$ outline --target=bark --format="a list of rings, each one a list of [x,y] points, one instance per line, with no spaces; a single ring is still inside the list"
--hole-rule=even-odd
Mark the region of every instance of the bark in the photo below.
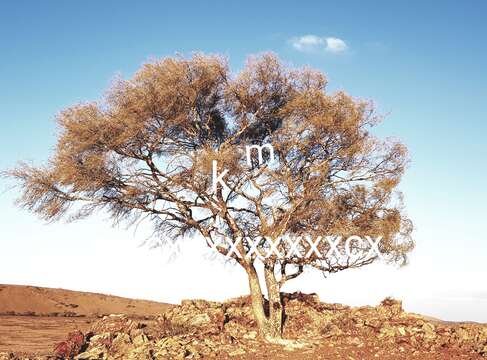
[[[253,314],[260,333],[265,340],[270,341],[282,339],[282,330],[283,308],[281,300],[279,284],[275,277],[273,267],[270,269],[265,268],[265,279],[269,300],[269,311],[267,316],[264,307],[264,303],[262,291],[257,273],[254,266],[251,265],[246,269],[248,277],[251,296]]]
[[[250,265],[246,269],[248,277],[250,292],[251,296],[252,308],[255,320],[257,324],[259,330],[265,337],[265,331],[267,319],[265,314],[264,307],[264,303],[263,296],[261,288],[259,281],[258,275],[254,266]]]
[[[276,278],[274,269],[274,265],[265,266],[264,272],[266,285],[268,293],[269,303],[269,313],[267,327],[267,334],[270,338],[277,339],[282,338],[283,310],[282,301],[280,291],[280,286]]]

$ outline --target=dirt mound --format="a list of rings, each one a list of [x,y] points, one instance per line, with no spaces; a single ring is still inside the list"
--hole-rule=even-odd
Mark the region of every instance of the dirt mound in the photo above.
[[[133,317],[157,316],[169,308],[171,305],[151,301],[130,299],[114,296],[84,292],[30,286],[10,285],[0,285],[0,315],[49,316],[74,316],[95,317],[115,313],[123,313]]]
[[[260,340],[251,312],[249,297],[233,299],[223,303],[195,300],[184,301],[152,322],[137,322],[124,315],[112,315],[104,317],[93,324],[90,332],[82,337],[76,332],[69,335],[65,342],[54,345],[55,354],[58,358],[93,359],[173,359],[194,358],[277,359],[422,359],[481,359],[487,357],[487,325],[445,323],[428,319],[421,316],[404,312],[400,301],[387,299],[375,307],[368,306],[355,308],[336,304],[321,303],[316,295],[294,294],[283,294],[286,313],[284,328],[285,341],[278,344],[270,344]]]

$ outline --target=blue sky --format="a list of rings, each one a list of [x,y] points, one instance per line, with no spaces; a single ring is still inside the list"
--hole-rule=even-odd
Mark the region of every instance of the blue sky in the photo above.
[[[402,184],[408,213],[415,223],[417,247],[407,268],[398,270],[378,266],[364,271],[341,274],[327,280],[311,275],[290,287],[319,292],[324,301],[340,301],[356,304],[373,303],[388,295],[402,297],[408,310],[427,313],[447,319],[487,321],[487,237],[484,232],[487,210],[486,109],[487,87],[486,1],[340,1],[270,1],[265,3],[260,1],[164,2],[83,1],[78,3],[59,1],[3,1],[0,6],[0,169],[11,167],[19,160],[32,160],[39,164],[48,157],[55,143],[56,128],[53,120],[56,112],[76,102],[98,99],[117,73],[128,78],[144,62],[152,58],[200,51],[225,54],[229,58],[232,69],[239,70],[248,54],[274,50],[287,64],[310,65],[327,73],[331,91],[342,89],[357,97],[374,100],[387,120],[376,130],[380,135],[399,137],[409,148],[412,162]],[[223,286],[214,277],[216,273],[220,280],[242,276],[238,270],[207,262],[192,254],[204,269],[196,273],[187,258],[168,264],[160,259],[160,253],[137,247],[144,234],[112,228],[102,219],[91,219],[78,224],[47,225],[11,205],[16,192],[0,192],[0,213],[4,223],[0,232],[0,283],[23,283],[116,293],[122,295],[177,301],[184,297],[205,297],[222,298],[246,292],[244,280]],[[161,279],[156,287],[144,278],[148,272]],[[178,272],[177,280],[164,274]],[[1,179],[0,189],[9,184]]]

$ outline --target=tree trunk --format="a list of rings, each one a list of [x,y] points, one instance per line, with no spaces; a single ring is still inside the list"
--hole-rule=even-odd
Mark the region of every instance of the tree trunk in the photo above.
[[[258,328],[262,335],[265,335],[265,331],[267,319],[265,314],[264,307],[264,302],[261,287],[259,281],[258,275],[254,266],[251,264],[246,269],[248,277],[252,304],[252,308],[255,320],[257,324]]]
[[[282,339],[283,310],[282,299],[281,300],[280,287],[278,282],[276,279],[273,265],[269,266],[266,266],[264,270],[265,280],[268,293],[269,303],[268,331],[269,336],[274,339]]]
[[[269,302],[269,313],[266,315],[264,308],[264,302],[261,287],[259,281],[258,275],[253,265],[250,265],[246,270],[248,275],[251,297],[253,314],[260,333],[265,340],[273,342],[271,341],[282,339],[282,328],[283,308],[280,295],[280,288],[278,282],[276,281],[273,269],[265,269],[265,279],[268,292]]]

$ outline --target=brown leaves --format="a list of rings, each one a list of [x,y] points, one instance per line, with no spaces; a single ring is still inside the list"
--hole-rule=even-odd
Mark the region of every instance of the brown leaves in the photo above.
[[[243,70],[234,77],[230,75],[226,61],[222,57],[196,54],[189,58],[167,58],[144,64],[131,80],[115,80],[103,101],[75,105],[64,110],[58,116],[60,131],[57,148],[47,167],[37,168],[22,164],[7,174],[17,180],[22,191],[19,204],[48,220],[56,220],[67,214],[72,204],[81,204],[81,214],[86,215],[97,209],[108,210],[115,221],[129,220],[148,214],[160,235],[184,235],[189,228],[207,236],[219,234],[236,235],[330,234],[384,236],[383,251],[397,260],[412,249],[411,233],[412,225],[403,212],[401,196],[396,190],[407,163],[407,149],[397,141],[376,139],[368,130],[379,120],[371,103],[355,99],[343,92],[329,94],[325,91],[326,79],[320,72],[309,69],[290,69],[271,53],[250,58]],[[276,161],[248,166],[245,161],[245,146],[264,144],[273,145]],[[215,194],[211,192],[212,163],[216,160],[219,171],[228,170],[226,182],[232,190]]]
[[[142,138],[157,148],[158,144],[167,138],[174,141],[185,140],[199,144],[199,137],[204,134],[208,137],[218,137],[224,131],[223,124],[219,116],[223,87],[226,81],[227,73],[227,66],[225,60],[221,57],[196,54],[189,60],[178,58],[168,58],[143,65],[131,81],[119,81],[109,93],[108,98],[108,103],[112,117],[131,126],[135,123],[142,126]]]
[[[68,208],[70,203],[73,199],[70,195],[62,191],[58,186],[55,174],[49,168],[36,168],[24,163],[20,163],[17,168],[4,173],[18,182],[22,189],[21,195],[17,200],[17,204],[26,209],[37,214],[42,218],[49,221],[58,219],[65,213]]]

